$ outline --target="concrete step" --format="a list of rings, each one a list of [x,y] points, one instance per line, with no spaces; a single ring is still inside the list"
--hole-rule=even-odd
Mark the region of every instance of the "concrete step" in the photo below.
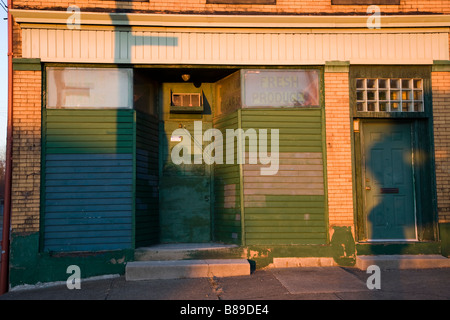
[[[225,277],[246,275],[250,275],[250,263],[245,259],[209,259],[205,260],[176,260],[154,261],[135,261],[127,263],[126,267],[125,276],[127,281],[163,279],[201,278],[210,277]]]
[[[441,268],[450,267],[450,259],[440,255],[371,255],[367,255],[365,256],[357,256],[355,266],[362,270],[366,270],[371,265],[377,265],[380,269],[384,270],[393,269],[418,269],[437,268]]]

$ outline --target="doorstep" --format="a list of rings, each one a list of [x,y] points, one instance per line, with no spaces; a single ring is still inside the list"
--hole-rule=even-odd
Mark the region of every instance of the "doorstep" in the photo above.
[[[362,255],[356,257],[356,262],[355,267],[365,271],[371,265],[377,265],[381,269],[385,270],[392,269],[415,269],[438,268],[443,268],[450,267],[450,259],[440,255]]]
[[[204,260],[176,260],[154,261],[135,261],[127,263],[125,273],[125,277],[127,281],[166,279],[202,278],[213,277],[224,277],[250,275],[251,270],[249,261],[245,259],[208,259]]]

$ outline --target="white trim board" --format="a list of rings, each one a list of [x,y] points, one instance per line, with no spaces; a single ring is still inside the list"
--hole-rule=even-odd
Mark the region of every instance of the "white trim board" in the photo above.
[[[339,30],[302,32],[294,30],[283,30],[279,32],[249,29],[236,32],[232,29],[186,29],[181,30],[145,28],[139,30],[91,29],[72,29],[41,27],[30,28],[24,25],[22,29],[22,39],[23,43],[22,58],[38,58],[45,62],[57,62],[156,64],[243,65],[322,65],[327,61],[348,61],[352,64],[433,64],[433,60],[449,60],[449,41],[448,30],[440,28],[433,30],[420,31],[412,29],[395,32],[373,31],[364,33],[360,30],[339,32]]]

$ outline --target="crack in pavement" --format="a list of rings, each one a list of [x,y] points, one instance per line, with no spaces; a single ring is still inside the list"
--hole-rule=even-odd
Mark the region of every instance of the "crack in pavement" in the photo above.
[[[208,281],[214,294],[217,296],[218,300],[222,300],[221,295],[222,293],[223,295],[223,289],[220,285],[217,278],[214,276],[208,278]]]

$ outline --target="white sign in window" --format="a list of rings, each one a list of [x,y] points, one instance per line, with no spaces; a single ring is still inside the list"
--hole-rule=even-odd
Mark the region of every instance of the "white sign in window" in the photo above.
[[[356,106],[358,112],[424,112],[423,79],[405,78],[388,78],[374,79],[368,78],[366,79],[356,79]]]
[[[95,68],[49,67],[47,70],[47,108],[133,108],[133,71],[129,68]]]
[[[297,69],[295,70],[245,70],[243,82],[243,108],[258,107],[319,107],[319,74],[318,70],[304,69]]]

